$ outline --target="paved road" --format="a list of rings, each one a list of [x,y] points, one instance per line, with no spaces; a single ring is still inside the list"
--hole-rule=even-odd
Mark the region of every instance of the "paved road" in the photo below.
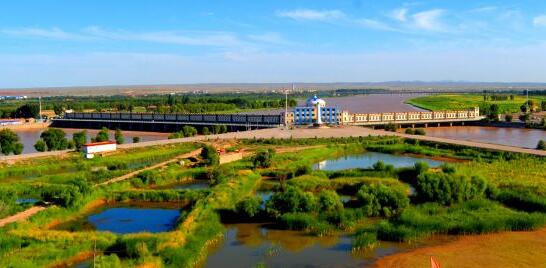
[[[546,151],[495,144],[480,142],[450,139],[437,137],[408,135],[401,133],[388,132],[381,130],[352,126],[344,127],[315,129],[317,128],[298,128],[293,130],[278,128],[255,130],[250,131],[234,132],[216,135],[198,136],[178,139],[160,140],[119,145],[118,148],[123,149],[135,148],[178,143],[183,142],[193,142],[206,140],[223,139],[236,139],[263,138],[309,138],[318,137],[322,138],[335,137],[378,136],[391,136],[408,137],[421,140],[460,145],[486,149],[500,151],[532,154],[535,155],[546,156]],[[56,152],[48,152],[28,154],[13,156],[0,156],[0,162],[13,160],[12,161],[39,157],[63,155],[70,151],[58,151]]]

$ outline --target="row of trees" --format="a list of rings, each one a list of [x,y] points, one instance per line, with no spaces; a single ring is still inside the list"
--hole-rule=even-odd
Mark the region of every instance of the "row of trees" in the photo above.
[[[72,138],[70,140],[66,138],[66,134],[63,130],[56,128],[49,128],[41,133],[40,138],[35,144],[34,147],[38,152],[61,150],[72,149],[81,150],[82,146],[87,142],[88,136],[87,131],[83,130],[83,131],[73,133]],[[109,129],[103,127],[97,134],[96,136],[91,138],[91,142],[103,142],[109,140]],[[116,128],[114,135],[117,144],[124,144],[124,137],[122,131]],[[140,141],[140,137],[133,137],[133,143],[136,143]]]
[[[43,110],[54,110],[55,114],[59,115],[68,109],[79,111],[87,109],[91,109],[99,111],[104,110],[112,110],[133,112],[136,107],[145,107],[150,112],[179,113],[205,113],[227,111],[239,109],[243,110],[248,109],[283,108],[285,104],[284,94],[239,94],[227,93],[225,94],[185,95],[158,95],[142,96],[137,98],[124,96],[106,96],[70,97],[50,97],[42,99]],[[7,102],[3,105],[0,105],[0,118],[34,118],[38,117],[39,108],[34,99],[25,103],[20,101],[14,102]],[[292,98],[287,101],[291,107],[297,105],[297,101]]]

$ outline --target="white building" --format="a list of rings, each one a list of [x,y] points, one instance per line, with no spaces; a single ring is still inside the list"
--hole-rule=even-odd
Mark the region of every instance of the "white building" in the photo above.
[[[99,153],[115,151],[117,148],[116,142],[112,141],[107,141],[103,142],[99,142],[84,144],[82,148],[85,155],[85,157],[89,159],[94,157],[94,154]]]

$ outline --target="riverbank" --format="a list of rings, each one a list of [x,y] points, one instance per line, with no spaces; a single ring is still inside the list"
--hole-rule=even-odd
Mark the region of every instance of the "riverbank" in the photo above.
[[[297,139],[304,138],[318,138],[372,136],[397,136],[406,138],[465,146],[490,150],[529,154],[541,156],[546,156],[546,151],[498,144],[489,143],[486,141],[473,141],[463,140],[441,137],[410,135],[406,134],[353,126],[346,127],[326,128],[298,128],[292,129],[276,128],[255,130],[240,132],[234,132],[215,135],[202,135],[191,137],[176,139],[159,140],[119,145],[118,149],[126,149],[179,143],[186,142],[191,142],[220,139],[240,139],[269,138],[288,139],[293,138]],[[18,155],[0,156],[0,161],[15,161],[33,158],[63,155],[71,151],[55,151],[53,152],[47,152]]]
[[[482,235],[463,236],[458,240],[441,245],[429,247],[420,248],[407,252],[393,255],[385,257],[376,262],[373,267],[387,267],[391,268],[398,267],[427,267],[431,255],[444,267],[481,267],[502,268],[538,267],[542,264],[546,263],[546,227],[537,231],[521,232],[506,232]]]
[[[41,123],[24,123],[16,125],[10,125],[0,126],[0,129],[4,129],[5,128],[10,129],[15,131],[34,130],[43,130],[47,128],[51,125],[51,122],[43,122]]]

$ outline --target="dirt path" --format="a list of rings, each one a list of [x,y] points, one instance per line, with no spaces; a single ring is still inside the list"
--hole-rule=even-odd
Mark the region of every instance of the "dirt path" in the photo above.
[[[546,262],[546,227],[537,231],[521,232],[505,232],[492,234],[465,236],[455,241],[442,245],[420,248],[408,252],[392,255],[381,259],[375,263],[374,267],[404,268],[407,267],[430,267],[429,259],[431,255],[445,268],[455,267],[460,268],[470,267],[503,268],[542,267]]]
[[[34,206],[24,211],[18,213],[14,215],[1,219],[0,220],[0,227],[2,227],[8,224],[27,219],[28,218],[45,209],[46,209],[46,207],[40,206]]]
[[[100,186],[106,185],[117,182],[125,180],[133,177],[144,171],[158,168],[178,161],[185,158],[195,157],[199,155],[200,154],[202,149],[201,148],[185,154],[183,154],[163,162],[138,170],[134,171],[118,177],[109,180],[95,185],[95,187]]]

